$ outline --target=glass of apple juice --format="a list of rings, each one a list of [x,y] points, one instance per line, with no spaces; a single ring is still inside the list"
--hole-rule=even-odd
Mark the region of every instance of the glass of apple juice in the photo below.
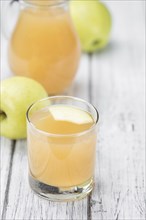
[[[95,165],[96,143],[96,132],[98,119],[99,117],[96,108],[87,102],[81,99],[69,96],[53,96],[38,101],[30,106],[27,112],[27,137],[28,151],[29,173],[29,180],[30,186],[34,192],[41,196],[53,201],[70,201],[83,198],[92,191],[94,184],[94,171]]]

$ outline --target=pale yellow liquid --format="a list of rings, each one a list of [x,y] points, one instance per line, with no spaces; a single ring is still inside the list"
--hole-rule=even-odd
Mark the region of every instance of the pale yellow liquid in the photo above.
[[[37,7],[24,8],[21,12],[17,24],[11,38],[9,46],[9,61],[10,67],[14,74],[29,77],[34,79],[40,82],[45,88],[49,94],[57,94],[64,91],[71,83],[76,73],[77,67],[79,62],[80,54],[80,48],[79,41],[72,23],[69,13],[65,9],[56,7],[52,7],[44,9]]]
[[[93,126],[94,122],[90,114],[84,111],[78,109],[80,112],[80,114],[86,114],[87,118],[90,118],[90,122],[81,124],[75,123],[71,120],[55,120],[48,108],[34,113],[31,119],[36,128],[49,133],[58,135],[57,134],[67,135],[69,136],[48,137],[37,133],[35,129],[33,129],[29,125],[28,132],[28,151],[30,171],[31,175],[36,179],[44,183],[49,185],[61,187],[65,187],[76,186],[84,183],[92,178],[94,172],[95,154],[96,136],[95,131],[91,131],[79,136],[75,136],[71,135],[79,132],[83,132],[89,129]],[[72,108],[72,112],[75,110]]]

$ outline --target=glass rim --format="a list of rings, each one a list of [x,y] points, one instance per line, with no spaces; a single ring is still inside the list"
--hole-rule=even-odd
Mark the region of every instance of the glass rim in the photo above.
[[[99,114],[95,106],[91,104],[87,101],[83,99],[77,97],[71,96],[62,95],[59,95],[55,96],[51,96],[44,98],[32,103],[29,107],[26,113],[26,117],[27,121],[35,131],[45,136],[52,137],[78,137],[90,132],[96,128],[96,126],[99,120]],[[40,129],[36,128],[36,127],[32,122],[30,119],[29,114],[29,113],[33,106],[34,106],[38,103],[48,100],[53,99],[57,99],[55,98],[70,99],[75,100],[83,103],[87,105],[92,108],[95,112],[96,114],[96,118],[93,125],[88,129],[84,131],[75,133],[67,134],[57,134],[46,132]]]
[[[58,2],[54,2],[53,4],[53,2],[49,4],[49,3],[45,5],[41,4],[37,4],[24,0],[20,0],[20,2],[23,6],[24,5],[31,7],[35,7],[33,8],[37,7],[41,7],[42,9],[45,8],[55,7],[63,5],[68,2],[66,1],[68,0],[59,0]]]

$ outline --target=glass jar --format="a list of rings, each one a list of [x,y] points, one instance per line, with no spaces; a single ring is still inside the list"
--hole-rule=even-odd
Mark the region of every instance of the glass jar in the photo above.
[[[28,77],[35,79],[43,85],[49,94],[58,94],[63,92],[71,84],[76,73],[79,62],[80,56],[80,45],[79,40],[74,28],[71,18],[68,5],[68,1],[64,0],[60,1],[56,0],[50,1],[52,0],[41,1],[43,0],[19,0],[20,7],[20,11],[16,25],[10,39],[8,51],[8,58],[10,67],[13,73],[16,75]]]

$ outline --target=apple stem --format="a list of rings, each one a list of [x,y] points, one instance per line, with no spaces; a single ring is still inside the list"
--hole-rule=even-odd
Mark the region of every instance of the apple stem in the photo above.
[[[0,121],[4,120],[7,116],[5,112],[1,110],[0,111]]]

